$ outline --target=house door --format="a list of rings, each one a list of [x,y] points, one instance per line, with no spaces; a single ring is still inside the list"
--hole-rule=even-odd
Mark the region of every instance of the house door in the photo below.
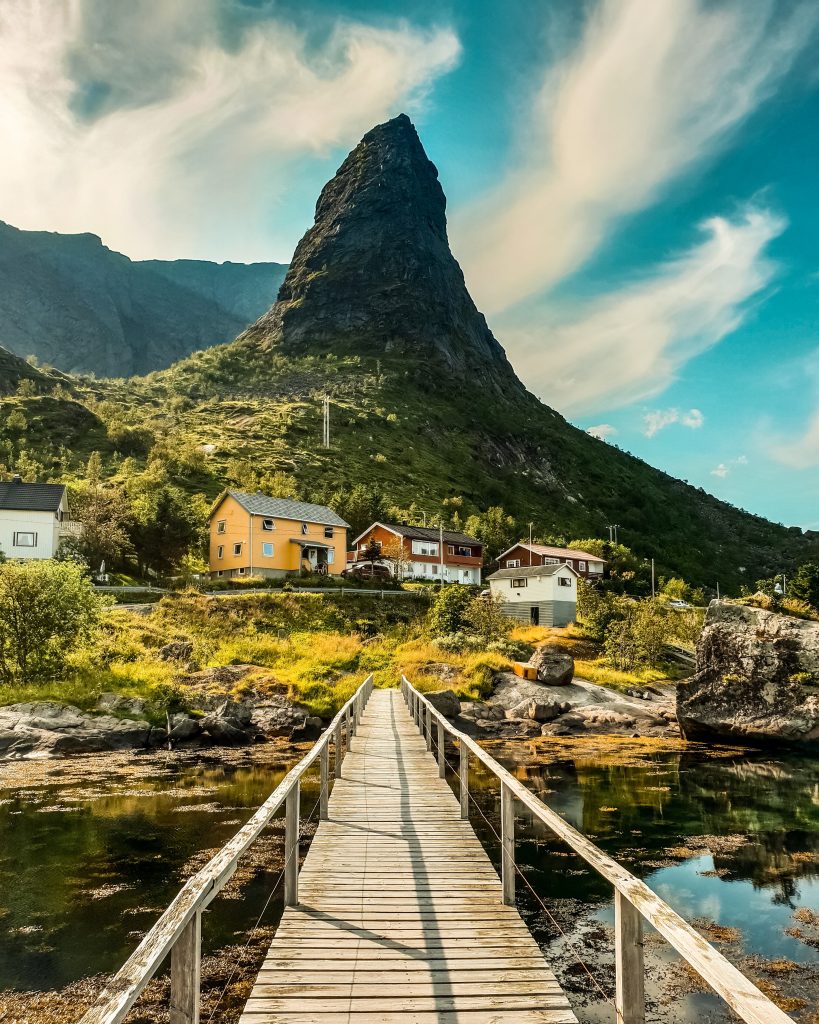
[[[539,607],[533,605],[530,609],[530,623],[533,625],[539,625]]]

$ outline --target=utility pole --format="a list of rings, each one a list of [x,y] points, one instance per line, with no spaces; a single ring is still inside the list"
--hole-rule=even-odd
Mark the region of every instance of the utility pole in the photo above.
[[[425,529],[427,526],[427,515],[426,511],[422,511],[423,521],[423,525]]]
[[[532,544],[532,538],[533,524],[531,521],[529,524],[529,567],[533,566],[532,565],[532,552],[531,548]]]
[[[716,591],[717,599],[719,602],[720,598],[720,588],[719,581],[717,581],[716,586]]]
[[[326,450],[330,448],[330,400],[329,395],[325,395],[323,402],[323,446]]]
[[[651,559],[651,583],[652,599],[656,598],[655,597],[655,562],[653,556]]]
[[[609,524],[607,528],[609,532],[609,542],[612,543],[617,544],[617,532],[619,524]]]
[[[443,589],[444,579],[444,559],[443,536],[443,522],[441,518],[439,522],[439,551],[440,573],[440,580],[441,586]]]

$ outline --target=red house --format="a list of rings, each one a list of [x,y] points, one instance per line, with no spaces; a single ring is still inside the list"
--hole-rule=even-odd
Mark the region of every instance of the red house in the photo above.
[[[538,544],[519,542],[501,554],[498,558],[500,570],[554,564],[564,564],[570,566],[580,576],[587,579],[602,579],[605,565],[605,560],[596,555],[578,550]]]
[[[480,584],[483,561],[483,545],[481,541],[462,533],[434,528],[408,526],[375,522],[353,541],[354,549],[348,556],[348,564],[354,563],[362,552],[373,542],[383,548],[387,557],[392,552],[400,551],[402,566],[385,556],[385,563],[395,572],[400,569],[403,578],[430,579],[469,584]]]

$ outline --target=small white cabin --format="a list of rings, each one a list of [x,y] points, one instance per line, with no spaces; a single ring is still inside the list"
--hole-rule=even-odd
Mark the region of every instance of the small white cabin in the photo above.
[[[50,559],[55,556],[63,539],[77,534],[76,524],[70,520],[65,486],[60,484],[24,483],[18,475],[9,480],[0,481],[0,549],[9,560],[31,560]]]
[[[577,587],[578,573],[568,564],[545,564],[536,566],[500,569],[488,577],[492,596],[499,599],[504,614],[517,620],[535,625],[550,626],[565,626],[575,621],[577,608]]]

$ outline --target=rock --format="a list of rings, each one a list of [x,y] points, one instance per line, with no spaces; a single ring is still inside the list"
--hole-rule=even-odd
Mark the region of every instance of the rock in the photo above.
[[[436,710],[447,718],[455,718],[460,714],[461,706],[459,699],[451,689],[428,692],[423,694],[432,706]]]
[[[684,736],[692,740],[726,740],[751,744],[811,744],[819,740],[819,623],[748,606],[715,601],[708,608],[703,631],[697,645],[695,675],[677,684],[677,717]]]
[[[257,731],[251,727],[253,710],[250,705],[228,699],[224,701],[217,709],[202,720],[201,727],[215,742],[230,745],[241,745],[253,742]]]
[[[176,639],[166,644],[159,649],[156,656],[161,660],[168,661],[189,662],[192,657],[193,651],[193,643],[189,641],[181,639]]]
[[[202,731],[202,727],[199,720],[181,713],[176,713],[171,720],[171,728],[168,738],[173,742],[183,742],[197,737]]]
[[[0,754],[7,757],[47,757],[78,753],[89,753],[145,747],[152,729],[150,723],[142,719],[119,718],[109,715],[89,715],[70,705],[63,705],[56,702],[32,702],[0,707]]]
[[[101,711],[106,711],[118,715],[141,716],[145,714],[146,701],[140,698],[128,698],[112,693],[102,693],[98,699],[97,708]]]
[[[536,669],[538,682],[547,685],[570,685],[574,676],[574,658],[563,648],[551,645],[545,645],[538,648],[529,660],[529,664]]]
[[[295,742],[306,741],[315,741],[320,737],[323,730],[323,723],[321,718],[314,716],[306,716],[301,722],[294,726],[290,733],[290,739]]]

